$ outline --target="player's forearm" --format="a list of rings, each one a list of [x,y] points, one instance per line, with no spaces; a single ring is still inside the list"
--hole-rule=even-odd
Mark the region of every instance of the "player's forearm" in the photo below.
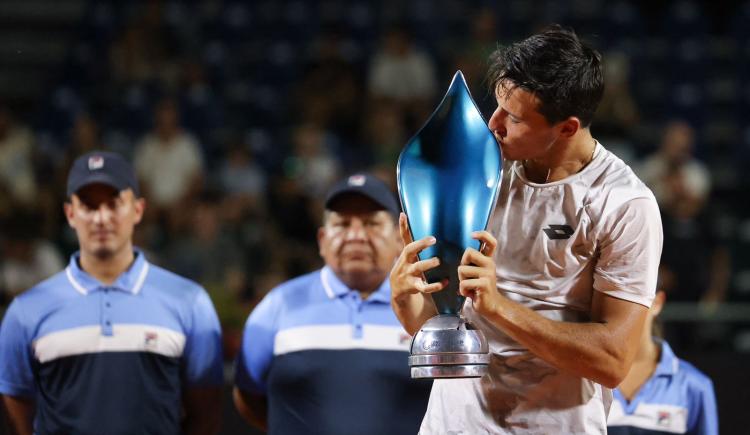
[[[531,352],[555,367],[571,374],[592,380],[610,388],[616,387],[626,375],[634,357],[637,346],[619,330],[603,322],[576,323],[555,321],[547,318],[530,309],[505,298],[501,303],[497,313],[485,317],[519,343],[525,346]]]
[[[437,310],[431,297],[422,293],[415,293],[392,298],[391,304],[394,312],[399,321],[407,332],[413,336],[429,318],[437,315]]]

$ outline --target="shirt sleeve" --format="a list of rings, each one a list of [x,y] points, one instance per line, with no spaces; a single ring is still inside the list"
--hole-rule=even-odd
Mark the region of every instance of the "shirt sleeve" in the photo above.
[[[661,219],[656,201],[651,198],[638,198],[627,202],[604,219],[599,237],[600,251],[594,274],[594,289],[617,298],[633,302],[650,307],[654,297],[663,241],[663,233]]]
[[[212,303],[206,292],[201,288],[192,305],[192,323],[187,337],[184,354],[185,365],[184,374],[188,386],[215,386],[223,384],[223,360],[220,323]]]
[[[30,349],[31,343],[29,337],[29,333],[22,320],[24,318],[18,298],[11,303],[0,325],[0,394],[25,397],[33,397],[35,393],[35,385],[32,367],[32,357]]]
[[[703,435],[718,435],[718,415],[715,394],[712,381],[706,377],[703,377],[691,387],[691,397],[689,413],[690,418],[689,421],[688,434]]]
[[[265,394],[267,386],[266,380],[268,371],[273,360],[274,342],[278,326],[278,318],[282,308],[279,292],[272,291],[263,299],[253,311],[247,320],[243,334],[242,344],[236,364],[235,384],[239,389],[250,392]]]

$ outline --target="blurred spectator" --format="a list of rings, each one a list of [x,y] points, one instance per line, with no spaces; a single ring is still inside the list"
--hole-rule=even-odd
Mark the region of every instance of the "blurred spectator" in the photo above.
[[[341,165],[335,152],[337,138],[319,126],[310,123],[300,125],[293,129],[292,136],[292,148],[290,157],[285,161],[285,172],[286,176],[293,179],[306,190],[307,194],[312,197],[318,197],[322,195],[332,182],[338,177]]]
[[[149,204],[158,212],[167,212],[174,217],[179,217],[183,207],[189,206],[189,199],[201,190],[204,177],[203,168],[205,163],[197,140],[180,126],[178,108],[175,101],[167,98],[161,101],[155,109],[155,123],[154,130],[146,135],[136,147],[134,157],[135,165],[145,196],[149,198]]]
[[[253,154],[249,146],[241,141],[237,141],[228,148],[224,161],[220,165],[218,176],[221,189],[231,198],[240,200],[244,203],[248,203],[253,205],[264,200],[267,182],[265,173],[262,167],[255,162]]]
[[[2,256],[2,262],[0,262],[0,305],[7,303],[15,296],[56,273],[64,266],[64,259],[54,245],[39,236],[39,229],[42,219],[38,214],[25,211],[16,210],[14,214],[3,223]]]
[[[682,121],[674,121],[667,125],[659,151],[646,159],[640,171],[640,175],[653,191],[660,205],[664,230],[664,244],[661,269],[664,289],[672,300],[702,302],[709,308],[713,308],[725,299],[729,280],[729,254],[724,242],[718,234],[709,209],[704,208],[710,191],[710,175],[705,166],[692,156],[695,132],[690,125]]]
[[[201,283],[208,288],[217,286],[224,287],[227,280],[228,271],[232,269],[242,269],[244,265],[243,253],[234,238],[230,237],[224,232],[221,219],[219,198],[214,196],[205,196],[192,205],[190,216],[190,225],[187,232],[164,249],[167,253],[166,260],[172,269],[179,274]]]
[[[691,125],[684,121],[676,120],[666,125],[660,146],[658,151],[645,159],[638,171],[640,177],[652,190],[661,207],[669,208],[675,207],[700,209],[707,198],[711,187],[710,173],[705,165],[693,157],[695,142],[695,131]]]
[[[410,35],[405,28],[396,26],[387,31],[384,36],[380,47],[373,57],[368,70],[368,90],[371,96],[377,99],[387,99],[395,101],[403,106],[409,118],[409,124],[421,124],[432,109],[431,102],[437,92],[436,69],[433,61],[427,54],[416,47]]]
[[[29,129],[22,125],[17,124],[9,108],[0,106],[0,204],[10,201],[22,204],[29,205],[34,203],[37,191],[37,184],[34,169],[33,135]],[[0,207],[0,209],[11,210],[8,208]]]

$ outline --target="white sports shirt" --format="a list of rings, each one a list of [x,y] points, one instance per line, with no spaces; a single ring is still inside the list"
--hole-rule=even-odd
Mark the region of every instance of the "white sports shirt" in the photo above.
[[[490,225],[490,231],[499,240],[496,255],[498,289],[507,297],[551,319],[575,322],[588,322],[593,290],[649,307],[654,297],[663,236],[659,209],[652,193],[623,161],[597,143],[593,160],[580,172],[557,182],[538,184],[526,180],[521,162],[506,162],[499,197]],[[420,430],[421,434],[485,434],[489,433],[578,434],[606,433],[606,418],[612,398],[611,390],[592,381],[562,372],[538,358],[475,312],[468,298],[462,313],[472,324],[482,330],[489,340],[491,356],[490,372],[481,379],[447,379],[434,381],[428,408]]]

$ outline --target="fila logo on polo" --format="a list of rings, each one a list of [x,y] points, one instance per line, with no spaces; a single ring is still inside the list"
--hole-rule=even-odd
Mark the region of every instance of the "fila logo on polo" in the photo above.
[[[553,240],[568,239],[574,232],[572,228],[568,225],[552,225],[552,224],[545,228],[543,230],[548,237]]]
[[[144,334],[144,346],[149,349],[154,348],[157,346],[158,333],[151,331],[146,331]]]
[[[671,420],[671,416],[670,412],[666,411],[659,411],[658,413],[658,417],[657,421],[658,425],[663,426],[669,427],[670,425]]]

